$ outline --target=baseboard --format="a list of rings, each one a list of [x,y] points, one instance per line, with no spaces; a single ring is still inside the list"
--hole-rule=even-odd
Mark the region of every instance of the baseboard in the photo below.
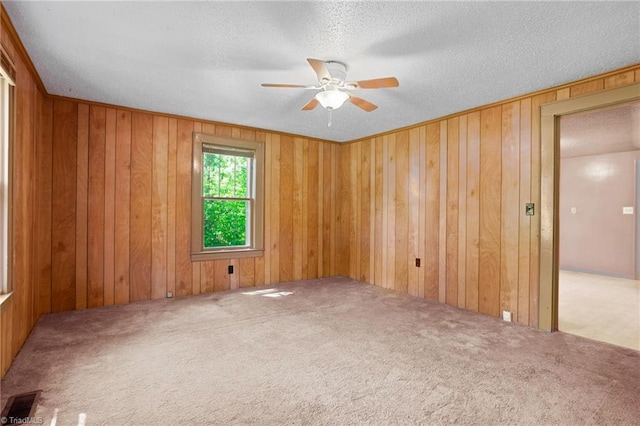
[[[573,272],[585,273],[590,274],[599,275],[616,278],[621,278],[634,280],[634,276],[633,275],[613,273],[609,272],[579,268],[572,267],[568,266],[564,266],[560,265],[559,268],[561,270]]]

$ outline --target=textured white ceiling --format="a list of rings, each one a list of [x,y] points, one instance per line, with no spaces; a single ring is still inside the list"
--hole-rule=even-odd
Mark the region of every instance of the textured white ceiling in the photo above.
[[[405,126],[640,62],[640,2],[244,2],[4,2],[5,6],[49,93],[99,102],[280,131],[337,141],[347,141]],[[333,114],[333,126],[328,128],[326,110],[300,111],[315,92],[306,90],[263,88],[260,83],[316,84],[316,75],[306,61],[306,57],[347,62],[349,67],[347,79],[358,80],[395,76],[400,82],[399,88],[357,91],[358,95],[380,106],[369,114],[348,103]]]

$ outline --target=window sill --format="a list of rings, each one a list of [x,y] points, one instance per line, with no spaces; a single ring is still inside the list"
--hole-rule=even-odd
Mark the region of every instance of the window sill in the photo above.
[[[1,294],[0,297],[0,313],[4,312],[5,308],[9,306],[13,296],[13,290],[12,292],[5,294]]]
[[[264,254],[264,250],[246,249],[239,250],[231,250],[223,251],[209,252],[191,253],[191,261],[195,262],[213,260],[220,260],[235,259],[253,257],[262,257]]]

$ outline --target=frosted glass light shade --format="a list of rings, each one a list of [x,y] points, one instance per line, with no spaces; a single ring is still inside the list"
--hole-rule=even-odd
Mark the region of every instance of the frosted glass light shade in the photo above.
[[[340,108],[349,97],[347,93],[337,90],[328,90],[317,93],[315,97],[322,106],[322,107],[327,108],[335,109]]]

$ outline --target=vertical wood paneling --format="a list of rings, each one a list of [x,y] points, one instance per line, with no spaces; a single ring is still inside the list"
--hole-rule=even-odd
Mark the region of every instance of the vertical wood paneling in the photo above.
[[[293,138],[289,136],[282,136],[280,139],[280,176],[279,199],[280,223],[279,243],[280,251],[279,255],[280,275],[279,281],[292,281],[294,276],[293,265],[293,161],[294,155],[293,142]]]
[[[466,226],[467,208],[466,203],[467,181],[467,123],[468,115],[462,115],[459,120],[459,127],[458,150],[459,154],[458,161],[458,169],[459,171],[458,182],[458,249],[457,258],[458,262],[457,271],[458,281],[457,285],[458,289],[457,296],[457,307],[466,308]]]
[[[113,305],[115,302],[115,196],[116,188],[115,184],[116,178],[116,117],[117,111],[111,107],[106,110],[106,116],[105,129],[106,133],[105,144],[105,164],[104,189],[105,193],[104,202],[104,289],[103,293],[104,301],[104,305]]]
[[[116,121],[116,163],[115,224],[115,304],[127,304],[130,299],[129,271],[130,265],[129,255],[130,235],[130,198],[131,176],[131,112],[118,109]]]
[[[453,306],[458,306],[458,229],[459,212],[458,208],[459,198],[459,129],[460,119],[457,117],[447,120],[447,164],[446,197],[446,267],[446,303]]]
[[[371,145],[370,141],[361,142],[360,156],[359,163],[361,167],[361,173],[360,171],[361,181],[359,190],[360,196],[359,210],[360,208],[359,219],[360,231],[361,231],[359,244],[360,256],[358,264],[359,272],[357,279],[368,283],[372,282],[371,272],[372,258],[370,254],[372,245],[371,240]]]
[[[76,169],[77,147],[78,105],[70,101],[56,100],[54,104],[52,177],[52,193],[52,312],[76,309],[76,240],[75,236],[76,218],[76,175],[68,172]]]
[[[480,241],[479,266],[479,312],[495,316],[499,315],[500,273],[500,235],[501,223],[500,219],[501,199],[501,105],[493,108],[481,110],[480,163],[481,168],[480,179],[480,198],[479,202],[480,214],[480,225],[479,229]]]
[[[358,243],[361,230],[359,217],[360,213],[360,180],[361,176],[360,157],[360,143],[354,143],[345,148],[350,150],[349,173],[348,181],[349,189],[351,195],[348,200],[350,204],[349,208],[348,225],[349,246],[348,251],[350,254],[349,260],[348,276],[357,280],[359,273],[360,251],[360,246]]]
[[[299,138],[294,138],[293,143],[293,164],[292,213],[292,254],[293,280],[299,280],[303,279],[303,265],[307,263],[306,252],[303,247],[304,222],[303,209],[304,202],[303,197],[303,165],[304,167],[303,158],[303,139]]]
[[[270,222],[271,246],[270,250],[271,262],[270,269],[271,275],[270,282],[275,283],[280,282],[280,206],[279,199],[280,201],[281,158],[281,144],[279,135],[271,135],[270,141],[266,141],[271,145],[271,180],[270,184],[271,194],[271,200],[267,199],[266,203],[270,204],[271,217]]]
[[[519,247],[519,215],[520,145],[520,102],[516,101],[502,106],[502,175],[501,212],[501,246],[500,311],[511,311],[514,319],[518,318],[518,307]]]
[[[262,257],[264,264],[264,284],[271,284],[271,255],[272,251],[271,234],[271,225],[273,221],[271,215],[273,201],[272,200],[272,163],[273,165],[272,153],[271,134],[265,134],[265,165],[265,206],[264,219],[265,223],[264,238],[264,256]]]
[[[385,135],[383,139],[384,158],[385,164],[383,209],[383,226],[385,230],[383,237],[383,287],[390,289],[394,289],[395,285],[395,221],[396,205],[395,201],[396,179],[396,135]]]
[[[425,297],[425,277],[424,269],[426,266],[424,262],[425,261],[427,242],[426,228],[427,206],[427,155],[426,132],[426,126],[419,126],[419,183],[420,189],[419,200],[418,229],[419,241],[418,239],[419,248],[417,254],[421,261],[421,268],[418,273],[419,275],[419,282],[418,297]]]
[[[318,205],[322,198],[318,196],[319,192],[319,143],[315,140],[310,140],[308,144],[308,173],[306,205],[307,219],[307,277],[311,279],[319,277],[318,268],[318,253],[321,248],[318,244],[319,224],[319,209]]]
[[[385,244],[386,234],[385,224],[386,214],[383,207],[384,203],[384,158],[383,154],[384,150],[384,145],[381,137],[378,137],[371,141],[374,145],[374,165],[375,163],[374,172],[374,227],[375,231],[374,248],[374,277],[373,284],[384,287],[383,278],[384,261],[383,256],[383,245]]]
[[[251,287],[255,285],[255,263],[254,258],[241,258],[238,263],[239,271],[239,287],[242,288]]]
[[[228,264],[228,260],[213,260],[214,284],[213,291],[222,291],[230,289],[230,279],[229,275],[227,271]]]
[[[153,140],[152,136],[153,126],[153,115],[135,112],[132,115],[131,173],[131,211],[130,260],[132,266],[130,270],[130,301],[146,300],[151,298],[152,226],[152,188]]]
[[[441,304],[446,302],[447,248],[447,175],[447,122],[444,120],[440,122],[440,169],[439,202],[439,246],[438,257],[439,261],[438,270],[438,300]]]
[[[192,294],[192,269],[190,257],[191,207],[191,177],[192,143],[193,121],[179,119],[177,123],[176,180],[176,249],[175,257],[176,267],[176,295],[181,296]]]
[[[88,219],[88,193],[89,171],[89,105],[78,105],[77,110],[78,115],[77,142],[76,194],[76,252],[76,301],[75,305],[76,309],[83,309],[87,307],[88,241],[87,229]]]
[[[409,189],[408,185],[409,177],[409,131],[402,131],[397,134],[395,152],[395,167],[396,174],[395,184],[395,241],[393,242],[395,245],[395,262],[394,289],[402,293],[408,293],[408,236],[409,226],[408,222],[409,216],[408,207]]]
[[[408,293],[414,296],[420,296],[420,271],[422,270],[415,266],[415,258],[421,257],[420,236],[421,228],[419,220],[420,216],[420,191],[421,187],[420,174],[420,128],[414,128],[409,131],[408,181],[408,256],[407,260],[408,276]]]
[[[167,290],[167,245],[168,223],[168,168],[169,122],[168,118],[155,116],[153,120],[153,131],[152,142],[153,146],[152,181],[152,234],[151,238],[152,258],[151,283],[151,295],[152,299],[164,298]]]
[[[253,281],[255,286],[264,285],[266,282],[266,276],[267,278],[266,268],[268,264],[267,259],[268,254],[268,246],[266,238],[268,237],[268,231],[265,231],[264,239],[264,246],[267,250],[265,250],[265,254],[261,257],[254,258],[254,272]],[[257,131],[255,134],[255,141],[266,142],[266,132]],[[263,177],[265,180],[265,200],[269,200],[266,196],[267,191],[266,186],[267,182],[266,175],[266,170]],[[266,155],[267,148],[265,145],[265,163],[269,165],[269,161]],[[268,208],[265,206],[265,226],[269,226],[266,220],[266,215]]]
[[[322,151],[321,160],[322,158],[322,181],[319,191],[322,195],[322,201],[321,205],[322,209],[322,245],[321,249],[322,257],[322,263],[319,276],[324,277],[332,275],[331,270],[331,224],[333,219],[331,198],[332,188],[332,179],[336,172],[332,162],[330,145],[322,143],[320,147]],[[341,240],[340,244],[348,243],[348,234],[341,233]]]
[[[467,230],[466,265],[466,309],[477,312],[479,308],[479,254],[480,240],[479,233],[480,209],[480,112],[474,112],[467,115],[467,207],[466,226]]]
[[[167,165],[167,251],[167,284],[166,291],[175,294],[176,282],[176,210],[176,195],[177,173],[177,119],[170,118],[168,124],[168,142]]]
[[[37,281],[38,297],[36,301],[36,309],[37,317],[51,312],[52,282],[52,226],[52,169],[53,145],[52,136],[54,111],[53,110],[53,100],[44,98],[41,108],[41,117],[37,150],[38,154],[37,173],[37,194],[38,206],[37,229],[37,262],[38,266]],[[2,356],[2,349],[0,349],[0,360]],[[5,371],[0,371],[1,376]]]
[[[431,123],[426,126],[426,182],[427,186],[426,191],[426,221],[425,230],[426,246],[424,263],[425,283],[425,298],[432,300],[438,300],[439,284],[440,210],[440,123]]]
[[[526,98],[521,101],[520,106],[520,191],[519,216],[520,220],[519,225],[519,253],[518,276],[518,314],[516,319],[519,324],[529,325],[529,305],[530,265],[530,245],[531,221],[530,216],[526,216],[523,209],[525,204],[531,201],[531,116],[532,112],[531,107],[531,98]]]
[[[106,111],[104,107],[91,106],[89,112],[89,167],[88,199],[87,244],[88,248],[87,267],[87,307],[98,307],[104,305],[104,271],[105,265],[104,261],[105,207],[105,156],[106,134]]]
[[[351,257],[349,251],[349,239],[344,237],[350,235],[349,228],[349,222],[348,218],[351,213],[351,189],[349,185],[349,164],[351,157],[346,150],[341,152],[345,155],[340,155],[340,147],[335,144],[330,144],[331,156],[331,203],[331,213],[330,236],[332,243],[328,246],[331,253],[331,268],[329,273],[332,275],[338,275],[349,276],[349,264]],[[338,202],[338,199],[345,200],[345,202]],[[337,238],[340,234],[341,238]]]

